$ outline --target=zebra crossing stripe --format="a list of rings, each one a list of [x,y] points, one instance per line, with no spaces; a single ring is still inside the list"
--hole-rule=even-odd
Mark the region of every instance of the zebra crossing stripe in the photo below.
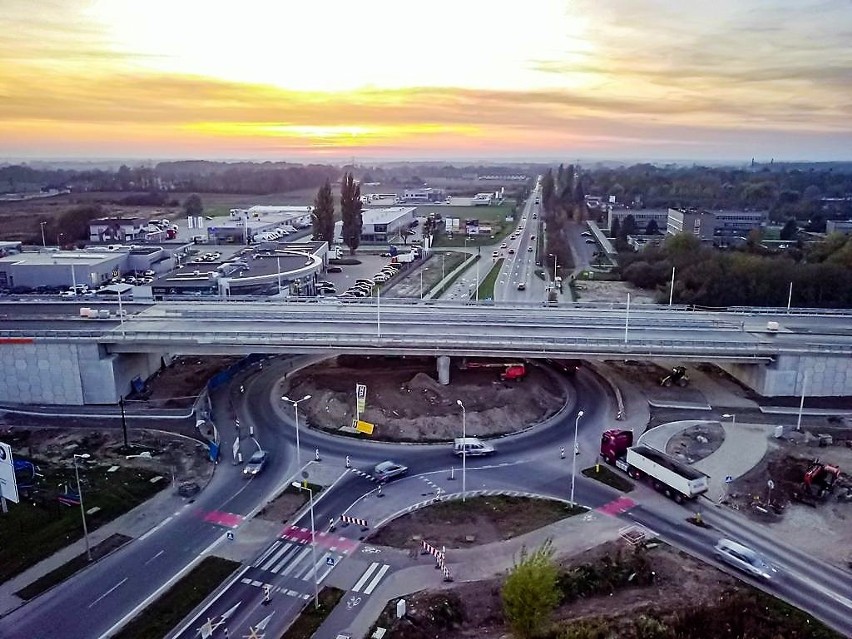
[[[267,559],[281,544],[280,540],[276,540],[256,561],[253,566],[257,567]]]
[[[297,565],[301,563],[306,556],[311,552],[311,547],[305,547],[297,556],[293,561],[288,564],[280,574],[283,576],[289,575]],[[276,571],[275,568],[272,572],[278,573],[281,568],[282,567],[278,566]]]
[[[284,555],[292,548],[292,544],[288,542],[281,548],[267,561],[260,567],[263,570],[268,570],[270,566],[275,565],[279,560]]]
[[[384,564],[367,587],[364,589],[363,594],[370,595],[376,587],[382,578],[389,569],[391,565]]]
[[[364,585],[379,565],[378,561],[371,564],[352,589],[355,592],[359,592]]]

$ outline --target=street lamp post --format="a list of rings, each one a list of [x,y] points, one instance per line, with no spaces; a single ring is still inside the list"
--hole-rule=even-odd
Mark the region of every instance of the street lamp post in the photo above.
[[[673,300],[673,292],[674,288],[675,278],[676,267],[673,266],[672,271],[670,290],[669,302],[668,306],[672,306]]]
[[[445,276],[445,254],[442,254],[442,281],[444,280]]]
[[[43,247],[46,247],[46,243],[44,227],[47,222],[45,221],[41,221],[40,224],[41,230],[41,234],[43,245]]]
[[[126,453],[129,449],[125,408],[125,397],[121,395],[119,403],[121,414],[122,429],[123,431],[124,449]]]
[[[290,485],[300,490],[305,490],[309,492],[310,513],[311,525],[311,541],[313,566],[314,588],[315,594],[314,601],[316,610],[319,608],[318,589],[316,551],[316,545],[314,516],[313,497],[313,491],[310,487],[300,484],[297,480]]]
[[[575,487],[575,483],[576,463],[578,455],[578,445],[577,441],[578,435],[578,427],[579,419],[584,416],[584,411],[580,409],[575,420],[574,441],[572,460],[571,490],[570,495],[570,503],[573,508],[575,505],[574,497]]]
[[[463,429],[462,455],[462,501],[466,502],[466,449],[465,445],[466,433],[466,410],[464,405],[461,400],[457,400],[457,404],[462,408],[462,425]]]
[[[298,408],[298,404],[311,398],[310,394],[299,400],[292,400],[286,396],[282,396],[282,400],[290,403],[293,405],[295,413],[295,423],[296,443],[297,463],[297,467],[301,469],[300,454],[300,440],[299,431]]]
[[[91,456],[87,453],[81,454],[73,454],[73,458],[78,495],[79,499],[86,550],[87,560],[91,562],[92,558],[90,545],[88,535],[86,516],[81,487],[77,462],[78,458],[83,459],[87,459]]]

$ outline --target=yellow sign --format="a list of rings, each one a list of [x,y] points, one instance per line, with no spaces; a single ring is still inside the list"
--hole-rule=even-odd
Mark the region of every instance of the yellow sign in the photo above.
[[[372,435],[375,425],[371,423],[360,420],[358,420],[355,426],[356,430],[365,434]]]

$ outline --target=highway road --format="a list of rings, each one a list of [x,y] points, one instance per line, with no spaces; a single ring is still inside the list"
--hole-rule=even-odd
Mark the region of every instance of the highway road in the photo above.
[[[499,257],[505,259],[494,287],[494,299],[498,302],[529,302],[540,303],[545,300],[545,281],[535,276],[536,260],[543,260],[547,257],[536,255],[536,238],[540,233],[540,205],[535,204],[536,191],[526,201],[516,231],[516,239],[506,238],[506,248],[499,248]],[[522,291],[518,287],[522,282],[525,287]]]

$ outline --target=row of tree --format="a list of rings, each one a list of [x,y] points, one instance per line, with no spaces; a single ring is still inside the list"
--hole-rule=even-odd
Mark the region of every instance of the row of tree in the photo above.
[[[346,172],[341,182],[340,199],[340,206],[342,222],[342,238],[345,245],[349,248],[350,254],[354,254],[360,245],[363,223],[360,183],[356,181],[352,172]],[[326,241],[330,246],[334,244],[335,210],[335,204],[330,181],[326,180],[324,184],[320,187],[315,198],[312,225],[313,239],[317,241]]]
[[[555,271],[557,263],[565,269],[573,268],[574,263],[573,254],[570,247],[568,228],[569,224],[583,221],[587,215],[584,189],[578,173],[573,165],[566,167],[560,164],[555,175],[551,168],[542,177],[542,198],[543,220],[545,224],[545,251],[549,257],[554,257],[553,261],[547,260],[547,270],[554,269],[554,278],[557,274]]]
[[[674,268],[673,300],[677,303],[716,307],[741,306],[786,306],[789,297],[793,307],[852,308],[852,237],[834,233],[823,241],[777,255],[766,254],[756,244],[744,249],[721,251],[701,245],[698,239],[688,233],[669,237],[660,247],[648,247],[640,253],[623,253],[620,257],[622,278],[639,287],[658,291],[658,301],[668,301]]]
[[[745,209],[768,210],[771,221],[782,222],[790,218],[806,222],[852,215],[852,188],[852,169],[847,165],[837,165],[802,167],[767,166],[754,168],[659,166],[648,164],[639,164],[627,167],[599,167],[584,171],[583,178],[588,193],[602,197],[615,196],[618,202],[650,208],[685,207],[701,207],[709,209]]]

